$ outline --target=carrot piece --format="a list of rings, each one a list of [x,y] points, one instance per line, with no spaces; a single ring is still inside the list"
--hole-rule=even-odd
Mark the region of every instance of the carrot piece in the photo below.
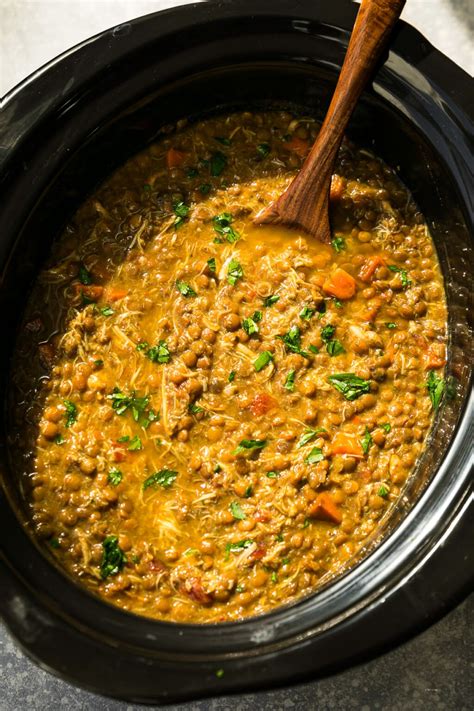
[[[385,264],[385,261],[379,256],[373,256],[366,259],[359,272],[359,278],[365,282],[369,282],[372,278],[377,268]]]
[[[425,369],[438,368],[444,366],[446,363],[446,350],[444,344],[439,343],[433,343],[428,347],[427,352],[424,356],[424,365]]]
[[[286,149],[290,151],[295,153],[302,158],[305,158],[309,150],[309,142],[300,138],[294,135],[289,141],[283,144]]]
[[[106,300],[113,302],[117,301],[123,298],[128,295],[128,290],[123,289],[115,287],[109,287],[106,292]]]
[[[323,284],[323,290],[327,293],[339,299],[343,300],[352,298],[354,296],[356,289],[356,284],[355,280],[351,275],[341,268],[337,268]]]
[[[168,169],[171,169],[176,167],[180,167],[183,163],[186,157],[186,153],[178,150],[172,147],[166,152],[166,161]]]
[[[278,403],[277,403],[276,399],[267,393],[263,392],[264,393],[258,393],[248,407],[254,416],[259,416],[265,414],[270,410],[276,407]]]
[[[328,521],[333,523],[340,524],[342,520],[342,514],[339,508],[335,503],[329,493],[323,492],[317,496],[316,500],[311,504],[308,510],[308,515],[313,518]]]
[[[331,448],[332,454],[345,454],[359,457],[363,457],[363,450],[361,445],[356,436],[342,432],[338,432],[333,438]]]
[[[330,191],[330,201],[334,202],[339,201],[342,196],[344,189],[344,180],[338,175],[333,175],[331,180]]]

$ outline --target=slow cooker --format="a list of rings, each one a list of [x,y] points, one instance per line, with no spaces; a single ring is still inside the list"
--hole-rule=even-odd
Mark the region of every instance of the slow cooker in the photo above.
[[[99,600],[64,574],[31,535],[8,440],[11,413],[5,404],[1,430],[0,552],[1,612],[7,626],[28,655],[53,673],[97,692],[141,702],[166,702],[282,684],[313,677],[373,655],[426,627],[472,590],[474,525],[470,448],[472,436],[469,309],[471,304],[473,159],[471,142],[473,131],[472,80],[407,24],[398,22],[389,51],[352,117],[347,134],[360,145],[370,148],[398,172],[428,220],[444,274],[449,312],[448,389],[420,463],[383,532],[346,573],[311,595],[265,615],[237,622],[202,626],[160,622],[130,614]],[[288,106],[322,118],[334,87],[358,7],[344,0],[241,0],[194,4],[145,16],[101,33],[43,67],[4,97],[0,118],[0,241],[2,337],[0,388],[6,404],[15,334],[31,285],[52,242],[80,202],[118,165],[152,141],[164,126],[183,117],[193,118],[244,107]]]

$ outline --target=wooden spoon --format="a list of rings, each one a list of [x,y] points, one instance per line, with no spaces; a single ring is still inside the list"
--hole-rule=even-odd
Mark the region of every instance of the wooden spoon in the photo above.
[[[301,230],[317,237],[323,242],[329,243],[331,239],[329,216],[329,193],[334,163],[348,122],[363,89],[374,71],[379,58],[387,44],[390,33],[402,10],[406,0],[362,0],[335,91],[326,116],[316,140],[300,171],[280,197],[257,215],[255,219],[256,224],[280,224]]]

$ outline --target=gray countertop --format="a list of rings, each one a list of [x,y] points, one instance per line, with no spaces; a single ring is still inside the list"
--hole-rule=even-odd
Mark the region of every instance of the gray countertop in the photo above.
[[[247,711],[260,707],[263,711],[350,710],[371,711],[377,709],[395,711],[414,711],[424,708],[428,711],[467,711],[473,708],[474,690],[474,595],[429,629],[403,645],[371,661],[324,679],[276,691],[207,700],[166,707],[170,711]],[[0,0],[0,96],[41,65],[64,50],[100,31],[134,17],[178,4],[166,0]],[[0,711],[79,709],[83,711],[134,711],[137,706],[106,699],[78,690],[35,666],[12,641],[4,628],[0,626]],[[409,0],[402,16],[418,29],[437,47],[470,73],[474,72],[474,0]]]

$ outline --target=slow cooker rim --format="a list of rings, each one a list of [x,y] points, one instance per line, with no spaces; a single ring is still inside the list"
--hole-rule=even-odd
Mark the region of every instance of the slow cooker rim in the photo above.
[[[18,91],[20,91],[23,89],[30,88],[31,83],[34,82],[37,77],[40,76],[49,69],[57,65],[57,63],[69,56],[76,50],[83,48],[85,45],[90,44],[90,40],[85,43],[82,43],[60,57],[47,65],[26,80],[16,87],[16,89],[9,93],[6,98],[7,99],[7,103],[15,97]],[[260,1],[255,3],[250,3],[246,2],[238,3],[235,7],[240,10],[244,7],[252,5],[252,8],[255,12],[255,7],[257,6],[263,10],[264,3]],[[190,6],[188,5],[183,6],[166,11],[167,12],[172,13],[176,10],[181,10],[189,11],[190,8],[195,9],[203,7],[201,4],[195,4]],[[258,619],[264,621],[266,616],[262,616],[262,618],[252,618],[243,622],[233,623],[227,623],[230,625],[236,625],[249,624],[254,622]],[[110,31],[109,30],[96,36],[93,40],[97,42],[107,39]],[[145,18],[137,18],[137,20],[133,20],[130,24],[144,20],[160,13],[154,13],[151,15],[145,16]],[[204,628],[200,625],[196,625],[198,633],[202,634]],[[421,37],[420,33],[407,26],[410,32],[414,32]],[[151,621],[146,621],[152,624],[171,624],[169,623],[162,623]],[[127,613],[123,613],[115,608],[113,608],[114,612],[116,611],[120,614],[124,614],[130,617]],[[207,628],[215,631],[215,626],[211,625]],[[450,451],[454,452],[454,442],[451,446]],[[219,631],[223,630],[223,625],[219,625]],[[407,516],[404,521],[401,525],[405,524],[409,516]],[[302,6],[307,3],[298,3],[298,6]],[[370,560],[372,560],[372,556],[378,551],[376,551],[370,556]],[[277,611],[270,613],[272,616],[276,614]],[[423,499],[427,494],[427,490],[422,497]],[[173,627],[175,628],[178,626],[173,623]],[[354,8],[354,6],[351,6],[351,12]],[[401,33],[406,29],[402,28]],[[214,3],[209,3],[210,5],[214,5]],[[218,3],[219,7],[221,6],[221,3]],[[269,10],[267,14],[271,14]],[[226,6],[225,5],[226,9],[230,6]],[[134,621],[135,620],[135,616],[133,616]],[[368,559],[363,563],[366,563]],[[264,8],[267,10],[269,8]],[[217,10],[217,4],[216,7]]]

